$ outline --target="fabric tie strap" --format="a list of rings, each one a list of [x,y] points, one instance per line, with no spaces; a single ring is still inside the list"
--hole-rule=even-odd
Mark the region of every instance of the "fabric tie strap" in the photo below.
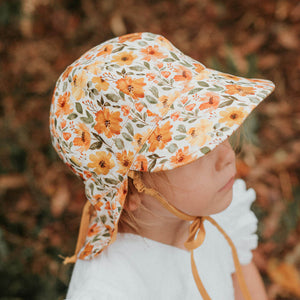
[[[243,295],[245,300],[252,300],[249,292],[243,275],[241,266],[239,262],[238,255],[235,247],[231,239],[216,221],[212,218],[208,216],[202,217],[192,216],[188,215],[171,205],[160,193],[155,190],[151,188],[147,188],[141,180],[141,176],[139,172],[130,171],[128,176],[132,178],[134,185],[138,192],[142,193],[143,192],[157,199],[165,208],[178,217],[184,220],[192,222],[189,228],[189,235],[187,240],[184,244],[187,250],[191,251],[191,266],[194,279],[198,289],[201,295],[204,300],[211,300],[211,299],[203,285],[198,273],[194,258],[194,250],[198,248],[203,243],[205,238],[205,234],[204,221],[206,220],[216,227],[219,231],[224,237],[228,243],[231,249],[234,263],[239,284]]]

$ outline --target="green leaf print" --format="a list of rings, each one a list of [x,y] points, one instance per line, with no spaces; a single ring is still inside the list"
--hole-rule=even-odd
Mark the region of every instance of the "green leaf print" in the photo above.
[[[114,141],[116,146],[119,150],[123,150],[125,146],[124,147],[124,143],[122,139],[118,138],[114,139]]]
[[[116,185],[119,183],[118,181],[112,178],[104,178],[104,181],[109,184]]]
[[[176,60],[180,60],[175,53],[171,52],[170,51],[171,56]]]
[[[101,217],[100,215],[100,218],[102,222],[103,223],[104,223],[108,220],[107,219],[106,215],[102,215]]]
[[[208,147],[204,147],[199,150],[204,154],[206,154],[212,150]]]
[[[132,137],[130,135],[126,133],[122,133],[122,136],[128,141],[133,141]]]
[[[115,102],[119,101],[120,97],[115,94],[105,94],[105,97],[109,100]]]
[[[201,91],[203,89],[201,88],[195,88],[191,90],[188,94],[189,95],[191,95]]]
[[[178,125],[177,130],[178,131],[182,133],[186,133],[186,129],[184,125],[183,124],[179,124],[181,125]]]
[[[147,95],[146,94],[146,99],[149,103],[154,104],[158,103],[157,102],[157,101],[154,97]]]
[[[223,102],[217,107],[220,108],[231,105],[233,102],[233,100],[230,100]]]
[[[187,135],[178,135],[174,136],[174,139],[177,140],[182,140],[187,137],[185,136]]]
[[[209,87],[209,84],[203,81],[197,81],[197,84],[202,87]]]
[[[154,86],[153,85],[150,89],[150,90],[155,97],[158,98],[159,97],[159,93],[157,88]]]
[[[174,153],[178,148],[177,144],[173,143],[171,144],[167,147],[167,149],[170,153]]]
[[[100,149],[101,148],[103,143],[99,141],[100,142],[96,142],[91,145],[89,149],[93,150],[98,149]]]
[[[71,113],[67,118],[68,120],[72,120],[76,118],[77,118],[78,115],[75,113]]]
[[[127,123],[126,126],[125,126],[129,133],[133,136],[134,134],[134,130],[132,125],[130,124],[132,123]]]
[[[77,112],[82,114],[83,112],[83,111],[82,107],[80,103],[76,102],[75,106],[77,111]]]

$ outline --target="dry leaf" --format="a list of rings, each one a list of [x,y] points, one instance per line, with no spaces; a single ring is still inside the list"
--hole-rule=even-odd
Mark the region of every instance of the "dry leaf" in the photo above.
[[[267,270],[269,275],[274,282],[278,284],[285,289],[296,296],[300,296],[300,276],[299,272],[295,267],[295,266],[286,262],[280,262],[275,259],[274,259],[269,260],[269,261]]]

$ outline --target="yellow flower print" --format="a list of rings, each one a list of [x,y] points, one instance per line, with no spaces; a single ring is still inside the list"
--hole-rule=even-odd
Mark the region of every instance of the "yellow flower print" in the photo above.
[[[148,141],[150,145],[149,150],[150,152],[154,152],[157,148],[162,149],[163,149],[168,142],[172,140],[172,133],[170,130],[173,126],[173,124],[172,126],[168,120],[162,127],[156,127],[156,128],[153,133],[152,133],[148,139]]]
[[[192,154],[189,153],[189,147],[187,146],[185,146],[184,149],[179,149],[176,153],[175,155],[170,158],[170,161],[173,166],[179,166],[184,165],[194,160]]]
[[[134,153],[132,151],[128,151],[128,153],[125,149],[122,153],[117,153],[116,155],[118,162],[119,166],[119,170],[117,172],[123,175],[125,175],[132,163],[134,157]]]
[[[147,85],[144,82],[144,78],[134,79],[128,76],[125,76],[125,78],[120,79],[116,82],[117,84],[117,88],[123,92],[124,93],[130,96],[134,99],[136,100],[139,98],[143,98],[144,96],[144,91],[143,86]]]
[[[163,115],[169,110],[169,108],[172,104],[178,97],[180,94],[179,92],[175,92],[174,94],[168,96],[164,95],[158,98],[159,102],[158,104],[160,113]]]
[[[114,112],[110,112],[109,108],[104,108],[104,109],[96,113],[96,125],[94,126],[95,130],[99,133],[103,133],[107,136],[106,137],[110,138],[114,135],[120,134],[121,125],[119,124],[122,122],[122,118],[120,118],[120,112],[118,111]]]
[[[124,35],[120,37],[119,38],[119,42],[122,43],[126,42],[127,41],[132,42],[136,40],[141,39],[142,35],[142,33],[132,33],[130,34]]]
[[[241,80],[240,79],[239,77],[229,74],[225,73],[221,73],[220,71],[219,75],[221,75],[221,76],[226,78],[227,79],[237,81]]]
[[[165,38],[163,36],[159,36],[158,38],[157,36],[157,41],[159,42],[161,46],[166,48],[171,51],[174,49],[173,45]]]
[[[147,132],[145,132],[142,134],[139,133],[135,134],[133,138],[134,140],[132,143],[132,144],[134,147],[135,151],[139,151],[144,143],[146,139],[146,138],[151,130],[152,129],[148,129]]]
[[[245,87],[238,85],[226,85],[226,89],[225,93],[232,95],[237,94],[241,95],[239,96],[254,95],[255,93],[255,91],[253,87]]]
[[[86,70],[95,75],[96,75],[100,74],[102,69],[101,70],[101,65],[105,64],[104,63],[104,61],[97,61],[83,68]]]
[[[73,144],[76,146],[81,147],[77,150],[81,152],[86,151],[89,149],[91,141],[91,138],[90,133],[88,128],[85,124],[81,123],[77,126],[79,127],[75,129],[75,134],[76,132],[77,137],[74,138]]]
[[[109,83],[102,78],[103,77],[93,77],[92,82],[95,83],[95,86],[98,91],[102,90],[106,91],[108,88],[109,87]]]
[[[205,79],[209,77],[211,73],[209,69],[205,69],[203,70],[194,77],[197,81],[199,81]]]
[[[109,45],[105,45],[99,49],[97,55],[96,55],[97,57],[101,56],[105,57],[110,54],[113,48],[113,45],[111,44],[107,44]]]
[[[225,110],[220,112],[220,116],[224,118],[219,119],[219,123],[225,123],[226,125],[231,127],[232,126],[235,124],[241,124],[244,119],[247,115],[247,112],[241,107],[230,107]]]
[[[72,92],[73,97],[77,100],[79,100],[85,96],[85,93],[84,88],[86,87],[87,81],[87,76],[85,71],[82,71],[82,72],[74,76],[73,79],[71,86]]]
[[[84,259],[92,253],[94,246],[92,244],[88,243],[80,254],[79,259]]]
[[[126,65],[131,65],[133,61],[133,60],[137,58],[137,55],[134,55],[132,51],[128,52],[122,52],[114,56],[113,57],[112,62],[114,62],[121,66]]]
[[[134,166],[135,169],[144,172],[142,171],[147,171],[148,169],[148,163],[147,158],[143,155],[138,155],[140,156],[136,157],[135,161]]]
[[[115,162],[111,159],[112,155],[111,153],[108,153],[104,151],[98,151],[100,152],[96,152],[96,154],[91,154],[89,157],[89,158],[91,162],[86,165],[90,168],[93,168],[94,170],[98,175],[102,174],[103,175],[107,175],[110,169],[111,169],[115,166]]]
[[[70,98],[70,92],[65,92],[64,94],[59,96],[57,102],[57,108],[55,113],[56,117],[65,116],[71,113],[72,113],[73,109],[71,109]]]
[[[207,133],[211,131],[212,131],[212,122],[205,119],[201,119],[199,124],[194,127],[190,128],[187,133],[188,136],[186,138],[188,142],[192,145],[196,145],[200,147],[206,143],[210,138],[208,134]]]
[[[144,56],[143,59],[149,61],[153,59],[165,58],[167,56],[162,53],[163,52],[158,51],[159,49],[160,48],[157,45],[153,46],[148,46],[147,48],[143,49],[141,49],[141,52],[143,55]]]

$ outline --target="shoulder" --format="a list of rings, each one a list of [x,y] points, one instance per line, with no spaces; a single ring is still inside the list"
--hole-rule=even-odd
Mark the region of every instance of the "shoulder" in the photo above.
[[[174,257],[162,246],[157,243],[133,234],[118,234],[116,241],[95,258],[89,261],[78,260],[75,265],[70,283],[66,300],[77,300],[81,299],[90,300],[106,299],[123,300],[146,299],[161,289],[161,279],[157,276],[162,264],[166,263],[171,270],[174,264],[170,262]]]
[[[110,299],[128,299],[125,297],[133,291],[138,294],[138,289],[134,289],[133,282],[139,283],[141,280],[137,274],[138,263],[141,259],[138,254],[143,246],[142,244],[137,242],[135,237],[118,235],[117,240],[100,254],[92,260],[77,260],[77,261],[74,267],[66,300],[76,300],[83,299],[87,300]],[[132,299],[136,299],[135,295],[131,295]],[[133,259],[132,254],[134,253],[135,260]]]

